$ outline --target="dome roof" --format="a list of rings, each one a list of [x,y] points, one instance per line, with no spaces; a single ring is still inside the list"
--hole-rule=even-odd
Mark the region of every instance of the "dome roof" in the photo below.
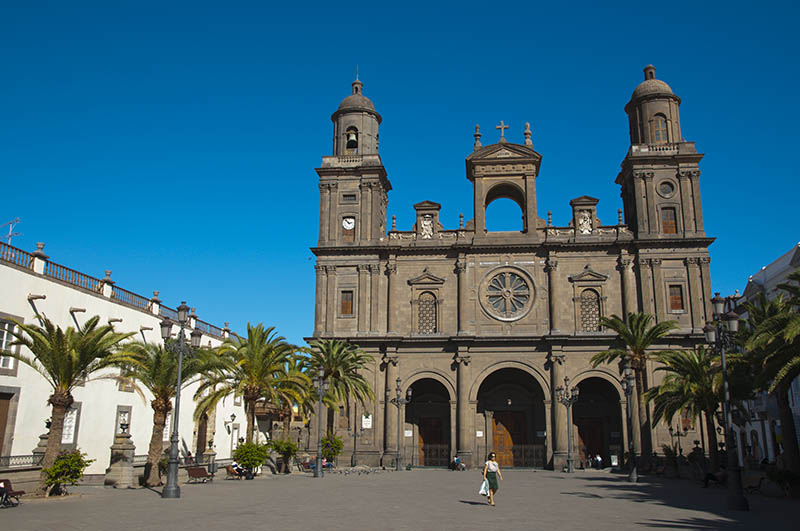
[[[360,80],[356,79],[352,84],[353,91],[351,95],[347,96],[340,104],[337,110],[337,112],[349,109],[367,110],[370,111],[375,112],[375,108],[371,100],[363,95],[362,90],[363,85]]]
[[[632,95],[631,99],[638,99],[647,96],[657,95],[674,96],[674,94],[670,86],[665,82],[655,78],[655,66],[649,65],[644,68],[645,80],[636,87]]]

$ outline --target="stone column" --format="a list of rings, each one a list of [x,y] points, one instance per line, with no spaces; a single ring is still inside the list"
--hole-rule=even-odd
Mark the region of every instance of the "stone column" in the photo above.
[[[457,369],[457,454],[465,464],[471,462],[472,454],[472,442],[474,437],[472,427],[470,422],[471,414],[469,400],[470,371],[469,364],[471,360],[471,356],[466,356],[459,353],[455,358]]]
[[[558,309],[559,293],[559,285],[557,277],[557,271],[558,261],[552,258],[547,258],[546,263],[546,270],[548,274],[549,305],[550,317],[550,334],[556,334],[560,333],[560,318]]]
[[[637,203],[639,203],[636,209],[637,225],[637,235],[647,232],[649,232],[649,225],[644,205],[640,203],[641,198],[645,196],[644,187],[644,179],[643,172],[639,171],[633,171],[633,178],[634,194]]]
[[[327,209],[329,205],[329,194],[330,190],[327,183],[319,183],[320,197],[320,203],[319,218],[320,222],[319,233],[319,243],[322,243],[328,240],[329,220],[327,214]]]
[[[111,447],[111,465],[106,469],[104,485],[116,488],[138,488],[138,478],[134,471],[133,463],[135,452],[135,447],[131,440],[130,434],[126,433],[118,433],[115,437],[114,443]]]
[[[556,388],[563,385],[565,373],[565,355],[561,354],[551,353],[549,357],[549,364],[551,375],[551,392],[552,406],[551,411],[552,419],[551,419],[553,446],[553,466],[555,471],[560,471],[567,464],[568,450],[568,431],[566,409],[556,399]]]
[[[379,292],[380,268],[379,264],[369,264],[370,276],[370,305],[369,303],[370,317],[369,330],[375,333],[379,332],[379,311],[380,307],[379,300]]]
[[[327,279],[325,266],[319,265],[315,265],[316,278],[315,303],[315,319],[314,336],[320,336],[326,328],[325,324],[326,314],[326,302],[325,298],[326,284]]]
[[[451,420],[457,418],[457,401],[454,400],[450,402],[450,438],[449,461],[452,461],[454,456],[457,454],[456,448],[452,442],[458,440],[458,431],[460,428],[456,426],[456,423]],[[415,426],[414,441],[415,441],[412,447],[417,447],[416,441],[418,441],[418,419],[413,421]]]
[[[662,262],[662,258],[654,258],[650,260],[653,271],[653,276],[655,299],[655,314],[658,322],[664,322],[669,320],[667,312],[669,308],[666,295],[666,288],[663,275],[663,270],[661,266]]]
[[[373,239],[372,230],[372,223],[373,219],[372,212],[372,193],[373,183],[362,183],[360,186],[362,193],[362,197],[361,197],[363,208],[361,227],[361,239],[369,241]]]
[[[338,194],[338,184],[334,182],[328,184],[329,191],[328,196],[328,216],[329,222],[328,224],[329,228],[328,237],[329,241],[334,242],[337,240],[337,231],[339,230],[338,209],[337,192]]]
[[[621,277],[623,296],[623,317],[627,322],[627,317],[628,313],[635,313],[637,310],[634,279],[632,269],[632,259],[625,257],[619,257],[619,268],[621,272]]]
[[[702,257],[699,259],[702,273],[702,284],[701,293],[703,294],[704,320],[707,321],[711,319],[713,315],[713,308],[711,307],[712,289],[710,275],[710,265],[711,257]]]
[[[695,232],[694,212],[691,189],[691,184],[688,177],[688,172],[682,171],[678,171],[679,189],[679,195],[681,202],[681,206],[684,238],[691,235]]]
[[[655,205],[655,199],[654,172],[650,171],[642,171],[645,186],[649,223],[649,228],[651,233],[659,232],[659,224],[658,217]]]
[[[467,333],[466,318],[466,310],[468,302],[468,293],[466,273],[467,268],[466,259],[462,256],[457,259],[455,271],[456,269],[458,288],[458,309],[457,313],[458,323],[458,334],[463,335]]]
[[[36,243],[37,250],[32,253],[33,257],[34,257],[33,261],[32,268],[34,272],[40,274],[44,274],[45,267],[47,262],[49,258],[44,252],[45,243],[41,242]]]
[[[358,276],[358,305],[356,309],[357,313],[357,330],[359,334],[366,332],[366,325],[367,315],[369,308],[367,300],[368,296],[368,278],[369,266],[365,264],[360,264],[357,266]]]
[[[493,450],[493,411],[484,411],[485,420],[486,424],[485,433],[486,440],[485,453],[486,455],[478,456],[477,463],[482,463],[484,459],[488,453]]]
[[[654,298],[650,260],[646,258],[640,258],[638,261],[640,286],[642,297],[642,312],[651,314],[655,314]]]
[[[327,294],[325,302],[326,306],[325,331],[327,335],[333,334],[334,326],[337,313],[336,308],[337,297],[336,294],[336,266],[325,266],[326,278],[327,280],[326,284]]]
[[[395,295],[393,291],[397,282],[396,280],[397,266],[396,260],[390,259],[386,265],[387,287],[386,307],[387,311],[387,334],[392,334],[397,333],[395,329],[397,320],[393,306],[394,305],[400,307],[396,303],[400,301],[395,301]]]
[[[688,286],[689,290],[688,299],[689,305],[691,309],[691,318],[693,331],[697,333],[702,331],[705,324],[704,319],[704,314],[703,295],[701,289],[701,277],[700,264],[698,258],[694,257],[685,258],[685,263],[688,270]]]
[[[694,219],[695,231],[698,233],[704,233],[704,229],[699,183],[700,171],[698,170],[686,172],[690,178],[692,191],[692,199],[694,210]]]
[[[383,359],[386,377],[384,411],[385,415],[384,419],[384,448],[383,465],[388,467],[396,456],[397,446],[397,413],[394,405],[390,401],[393,397],[395,385],[395,381],[397,377],[397,367],[399,360],[398,356],[394,355],[385,355]]]

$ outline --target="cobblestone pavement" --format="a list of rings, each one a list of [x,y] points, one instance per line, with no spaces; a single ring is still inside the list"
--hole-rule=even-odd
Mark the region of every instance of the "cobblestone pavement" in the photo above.
[[[238,530],[492,530],[552,529],[611,530],[652,528],[667,529],[761,529],[765,530],[798,529],[796,521],[800,504],[797,500],[771,499],[758,495],[749,496],[751,512],[736,513],[725,510],[725,489],[707,488],[686,480],[646,479],[640,484],[628,484],[623,477],[603,472],[579,472],[571,476],[544,471],[506,470],[494,509],[478,493],[480,474],[475,471],[416,470],[355,476],[329,475],[319,480],[298,472],[288,476],[262,476],[253,481],[217,480],[210,484],[183,485],[181,500],[162,500],[154,490],[117,490],[98,487],[73,487],[74,496],[53,500],[24,500],[18,508],[0,510],[0,529],[20,531],[64,530]]]

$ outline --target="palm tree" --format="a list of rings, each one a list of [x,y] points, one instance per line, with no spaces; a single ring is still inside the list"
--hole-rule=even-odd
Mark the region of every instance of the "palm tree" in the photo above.
[[[256,426],[255,409],[257,401],[264,399],[270,403],[276,403],[278,399],[277,389],[304,384],[302,375],[288,373],[287,366],[292,356],[298,349],[276,334],[273,327],[266,328],[260,323],[255,326],[248,325],[246,339],[239,336],[227,339],[218,349],[221,365],[205,373],[201,384],[194,395],[198,402],[195,412],[195,418],[199,418],[214,407],[223,398],[232,394],[242,396],[247,416],[247,442],[252,442]]]
[[[25,346],[32,355],[10,351],[3,353],[20,361],[40,373],[52,387],[53,392],[47,400],[52,407],[51,422],[47,446],[42,463],[40,493],[46,493],[44,470],[52,466],[60,451],[65,416],[74,401],[72,391],[75,386],[89,380],[92,375],[106,368],[124,363],[131,363],[136,361],[127,354],[119,351],[119,343],[135,334],[133,333],[117,333],[111,325],[98,326],[100,316],[94,316],[78,329],[69,327],[64,330],[45,317],[39,317],[40,325],[15,322],[17,328],[11,333],[15,337],[10,346]]]
[[[654,370],[667,373],[660,385],[650,388],[644,395],[647,402],[653,401],[653,422],[665,421],[670,424],[676,413],[683,413],[695,420],[704,413],[709,445],[709,453],[712,470],[716,470],[719,464],[718,460],[717,443],[714,419],[721,400],[720,387],[717,380],[721,370],[719,356],[715,355],[713,350],[702,346],[694,350],[668,351],[658,356],[656,360],[663,364]]]
[[[800,332],[800,290],[795,284],[780,284],[779,288],[787,291],[790,297],[786,300],[782,295],[770,301],[762,293],[755,303],[744,304],[749,316],[740,334],[747,350],[745,359],[754,368],[756,389],[769,391],[776,399],[778,412],[781,423],[783,454],[784,463],[789,470],[800,473],[800,451],[798,447],[793,417],[788,395],[792,381],[800,372],[800,341],[797,336]],[[795,272],[788,276],[789,281],[800,282],[800,272]]]
[[[636,407],[638,415],[639,434],[639,448],[634,448],[647,462],[652,452],[649,422],[644,400],[645,384],[645,370],[647,360],[662,353],[649,351],[650,347],[660,339],[668,335],[670,331],[678,327],[676,321],[666,321],[650,326],[654,316],[648,314],[630,312],[627,316],[627,322],[616,315],[601,318],[601,325],[617,332],[618,336],[616,343],[612,348],[594,355],[591,359],[594,368],[603,363],[610,363],[619,358],[625,364],[629,364],[634,371],[636,392]],[[634,433],[634,444],[636,445],[636,437]]]
[[[323,400],[328,409],[327,414],[327,432],[329,436],[334,435],[334,409],[343,404],[350,404],[351,400],[356,401],[364,407],[369,400],[374,399],[374,393],[369,383],[361,372],[374,358],[360,350],[357,346],[334,338],[311,341],[311,356],[309,364],[313,374],[317,374],[321,369],[325,378],[329,383],[329,391]]]
[[[161,484],[158,465],[163,451],[163,435],[168,415],[173,407],[171,402],[176,393],[178,357],[175,352],[159,344],[138,342],[125,346],[125,351],[135,358],[135,362],[124,367],[121,375],[116,377],[121,383],[132,386],[144,401],[143,386],[154,396],[150,403],[153,410],[153,425],[147,460],[145,467],[145,481],[147,486],[156,486]],[[219,358],[208,351],[201,349],[183,360],[182,377],[184,387],[203,370],[209,370]]]
[[[286,373],[287,377],[276,382],[275,393],[277,402],[283,411],[285,424],[284,429],[285,436],[289,439],[294,405],[298,407],[300,411],[306,412],[312,402],[312,394],[311,379],[308,375],[308,367],[309,359],[306,355],[292,354],[286,366]]]

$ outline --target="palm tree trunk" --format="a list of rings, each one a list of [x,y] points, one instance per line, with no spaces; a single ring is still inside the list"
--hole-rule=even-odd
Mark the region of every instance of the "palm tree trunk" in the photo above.
[[[326,417],[327,425],[327,436],[332,437],[334,433],[334,412],[333,408],[329,407],[327,409],[327,419]]]
[[[168,411],[162,407],[157,407],[156,404],[152,404],[154,412],[153,421],[153,426],[144,475],[145,479],[145,485],[149,487],[161,485],[159,465],[163,452],[163,435]]]
[[[641,447],[641,460],[643,464],[649,463],[652,455],[652,448],[649,424],[646,405],[644,399],[644,367],[634,369],[637,397],[637,408]]]
[[[51,421],[47,447],[42,462],[42,470],[40,476],[40,485],[37,493],[43,495],[48,491],[45,482],[47,476],[45,470],[53,465],[61,450],[61,446],[63,433],[64,421],[68,408],[72,405],[73,397],[68,393],[56,392],[48,399],[52,406]]]
[[[710,471],[715,472],[719,469],[719,457],[714,418],[714,411],[705,411],[705,417],[706,429],[708,436],[708,444],[710,464]]]
[[[789,403],[788,394],[788,385],[779,385],[775,391],[781,425],[781,442],[783,449],[782,457],[785,468],[795,473],[800,474],[800,452],[798,449],[797,437],[791,408]]]
[[[253,442],[254,435],[255,429],[255,400],[247,400],[246,403],[247,425],[247,431],[246,442],[251,443]]]

